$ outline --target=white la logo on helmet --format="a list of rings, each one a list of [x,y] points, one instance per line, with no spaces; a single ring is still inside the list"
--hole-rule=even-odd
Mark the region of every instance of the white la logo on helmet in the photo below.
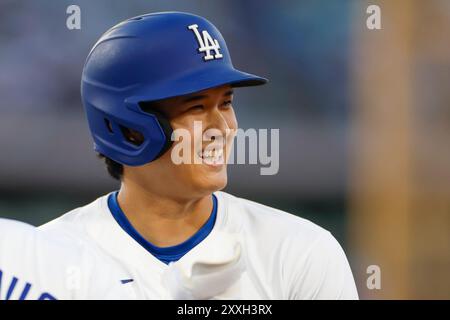
[[[194,33],[200,46],[197,50],[201,53],[206,53],[204,60],[206,61],[214,59],[222,58],[224,56],[218,51],[221,49],[217,40],[212,38],[208,31],[203,30],[201,35],[199,32],[197,23],[192,25],[188,26],[188,29],[192,30]],[[211,53],[213,49],[215,53],[213,56]]]

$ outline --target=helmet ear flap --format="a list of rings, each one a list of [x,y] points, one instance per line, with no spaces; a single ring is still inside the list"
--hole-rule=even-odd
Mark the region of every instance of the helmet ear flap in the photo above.
[[[86,107],[86,111],[90,129],[93,134],[94,144],[94,149],[99,153],[123,165],[134,166],[138,166],[146,164],[154,160],[159,157],[171,147],[171,141],[172,129],[168,120],[162,114],[150,112],[145,112],[140,108],[138,103],[126,102],[126,107],[121,109],[121,113],[107,111],[104,102],[99,100],[98,105],[94,105],[84,96],[83,102]],[[86,85],[85,92],[89,89]]]
[[[146,113],[154,115],[157,119],[160,126],[164,133],[165,137],[165,141],[164,145],[161,150],[152,161],[157,159],[160,157],[172,146],[173,142],[171,138],[172,137],[173,129],[168,118],[160,112],[153,110],[148,110],[150,111],[145,111]]]

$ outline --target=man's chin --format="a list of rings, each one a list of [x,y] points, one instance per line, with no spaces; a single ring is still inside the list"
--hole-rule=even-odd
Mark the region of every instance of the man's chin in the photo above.
[[[217,176],[211,175],[208,179],[208,176],[203,176],[201,181],[198,181],[195,188],[203,195],[208,195],[213,193],[214,192],[219,191],[225,188],[227,184],[227,176],[226,174],[219,176],[215,175]]]

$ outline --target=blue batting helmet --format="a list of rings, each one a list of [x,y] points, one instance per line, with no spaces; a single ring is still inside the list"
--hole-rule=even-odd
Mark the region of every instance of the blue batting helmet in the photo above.
[[[83,69],[81,87],[81,93],[96,151],[119,163],[132,166],[139,166],[153,161],[165,152],[171,145],[171,130],[169,122],[159,114],[144,112],[139,104],[192,93],[226,84],[234,86],[250,86],[264,84],[266,79],[234,69],[224,40],[217,28],[204,18],[192,14],[177,12],[164,12],[144,15],[129,19],[111,28],[99,39],[90,52]],[[140,132],[145,140],[139,144],[129,140],[124,132],[130,129]]]

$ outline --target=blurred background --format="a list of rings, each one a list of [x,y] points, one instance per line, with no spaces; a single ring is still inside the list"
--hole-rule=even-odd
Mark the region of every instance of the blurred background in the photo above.
[[[82,65],[91,47],[104,31],[126,18],[154,11],[188,11],[209,18],[220,30],[226,39],[235,67],[270,78],[267,86],[237,90],[234,105],[241,128],[280,128],[280,169],[276,176],[260,176],[260,165],[234,165],[229,168],[230,181],[227,192],[276,207],[311,220],[332,232],[345,249],[355,276],[361,299],[450,299],[450,40],[450,0],[410,0],[380,1],[351,0],[211,1],[199,0],[61,1],[1,0],[0,9],[0,217],[12,218],[39,225],[119,187],[118,183],[109,177],[102,163],[94,154],[79,94]],[[372,4],[380,5],[382,30],[368,30],[366,8]],[[71,3],[81,7],[81,30],[68,30],[66,9]],[[366,284],[368,278],[367,267],[378,265],[381,271],[381,289],[369,290]]]

